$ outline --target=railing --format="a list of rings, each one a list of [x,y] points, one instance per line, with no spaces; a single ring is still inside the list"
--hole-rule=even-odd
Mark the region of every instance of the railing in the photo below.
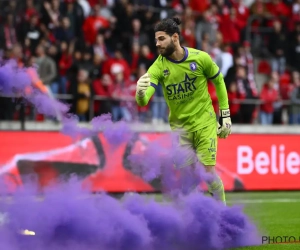
[[[94,105],[95,101],[124,101],[135,102],[135,98],[134,97],[122,98],[111,98],[104,96],[94,95],[96,96],[94,96],[90,98],[89,112],[89,117],[91,118],[95,117]],[[264,103],[265,102],[259,99],[245,99],[243,100],[236,100],[229,102],[233,104],[234,104],[255,105],[258,112],[260,109],[260,105]],[[74,99],[73,98],[73,96],[69,94],[57,94],[59,95],[55,95],[55,98],[59,100],[65,100],[65,101]],[[157,97],[153,96],[152,100],[151,98],[151,103],[158,102],[165,102],[165,99],[162,97]],[[289,100],[280,100],[280,103],[284,106],[288,106],[292,104],[293,103]],[[20,122],[23,123],[25,122],[25,114],[23,113],[24,114],[20,114]],[[21,106],[23,106],[20,110],[20,113],[24,112],[24,108],[23,102]],[[0,95],[1,96],[3,97],[3,95]]]

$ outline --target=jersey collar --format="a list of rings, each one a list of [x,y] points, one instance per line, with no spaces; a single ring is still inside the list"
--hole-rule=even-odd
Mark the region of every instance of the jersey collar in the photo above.
[[[167,57],[166,58],[170,61],[177,64],[183,62],[187,59],[188,55],[188,51],[186,47],[181,47],[184,49],[185,53],[184,57],[179,61],[177,61]]]

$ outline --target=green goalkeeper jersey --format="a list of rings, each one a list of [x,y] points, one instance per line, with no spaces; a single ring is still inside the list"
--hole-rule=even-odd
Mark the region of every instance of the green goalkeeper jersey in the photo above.
[[[205,52],[190,48],[184,47],[185,54],[183,59],[179,61],[175,61],[169,58],[164,57],[160,55],[148,70],[150,77],[151,86],[147,90],[143,98],[136,96],[137,103],[141,106],[147,105],[158,84],[162,85],[164,96],[170,111],[169,116],[169,122],[172,130],[185,130],[189,132],[193,132],[209,125],[216,121],[216,116],[208,90],[207,81],[210,78],[215,85],[220,109],[229,109],[226,87],[218,66],[213,61],[209,55]]]

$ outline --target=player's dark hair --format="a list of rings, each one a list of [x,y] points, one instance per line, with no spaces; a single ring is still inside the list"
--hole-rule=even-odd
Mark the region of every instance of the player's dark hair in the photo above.
[[[161,21],[157,24],[155,25],[154,30],[156,32],[161,31],[165,32],[169,35],[171,36],[175,33],[179,33],[177,34],[180,35],[180,30],[178,26],[181,24],[181,20],[179,18],[175,17],[171,18],[166,18]]]

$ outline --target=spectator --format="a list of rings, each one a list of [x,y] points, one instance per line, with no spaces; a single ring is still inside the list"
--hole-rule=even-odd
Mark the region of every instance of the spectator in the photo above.
[[[211,5],[209,9],[204,12],[202,17],[196,24],[196,30],[195,34],[197,43],[197,47],[201,49],[202,45],[202,40],[204,32],[205,33],[209,34],[210,42],[212,44],[216,42],[216,35],[218,30],[218,26],[220,19],[217,14],[217,9],[216,5]]]
[[[155,124],[160,124],[165,123],[168,121],[167,118],[167,105],[164,99],[163,98],[163,93],[161,84],[158,84],[158,85],[155,92],[153,96],[154,98],[161,99],[159,100],[152,100],[151,103],[152,119],[152,123]]]
[[[147,45],[143,45],[141,48],[140,55],[138,62],[138,66],[141,67],[141,66],[147,69],[148,69],[155,60],[154,54],[152,53]]]
[[[101,73],[103,64],[103,58],[101,56],[94,54],[93,61],[93,68],[91,72],[90,73],[91,80],[93,80],[97,78],[100,78],[101,77]]]
[[[233,82],[234,82],[236,78],[236,74],[237,68],[238,66],[242,66],[243,65],[242,62],[242,58],[239,56],[235,56],[233,64],[228,70],[226,75],[225,76],[224,80],[226,85],[227,89],[229,89],[229,85]]]
[[[24,10],[25,13],[24,18],[25,22],[28,22],[30,20],[31,16],[36,15],[38,15],[38,12],[34,4],[34,0],[26,0],[26,2]]]
[[[291,101],[291,105],[289,106],[288,107],[288,114],[289,118],[288,123],[291,124],[298,124],[297,121],[297,115],[294,114],[297,114],[297,103],[296,105],[297,99],[297,92],[295,89],[299,88],[300,84],[300,73],[297,71],[293,71],[292,74],[292,80],[290,84],[286,87],[285,94],[285,99]],[[294,91],[294,95],[292,99],[292,94]],[[295,104],[294,102],[295,100]]]
[[[81,64],[81,68],[86,70],[87,72],[88,70],[89,75],[91,75],[94,69],[93,58],[93,51],[92,47],[86,47],[83,52],[82,60]]]
[[[3,50],[12,49],[12,47],[18,43],[17,37],[17,33],[15,27],[14,18],[12,13],[8,13],[5,19],[5,23],[0,26],[0,49]]]
[[[138,43],[140,46],[147,45],[149,46],[149,38],[147,34],[141,30],[141,21],[138,19],[136,18],[132,20],[132,30],[129,34],[129,43],[127,48],[129,49],[132,47],[133,43]]]
[[[72,34],[75,34],[75,37],[80,38],[78,39],[82,38],[83,34],[82,35],[83,31],[82,27],[84,20],[84,13],[82,8],[79,3],[75,0],[64,0],[62,3],[61,10],[62,8],[62,15],[68,17],[68,18],[70,21],[70,28],[72,32]]]
[[[109,25],[109,24],[108,20],[103,17],[99,16],[98,15],[98,10],[99,6],[97,5],[95,5],[92,10],[90,16],[85,19],[83,26],[84,37],[86,42],[90,45],[94,44],[96,42],[96,38],[99,30],[103,28],[107,28]]]
[[[108,53],[105,43],[104,39],[104,35],[100,33],[100,34],[97,35],[96,40],[93,46],[93,53],[99,56],[104,60],[109,56]]]
[[[89,117],[90,102],[92,95],[92,89],[88,77],[89,75],[88,71],[87,71],[83,69],[79,69],[76,81],[71,83],[71,92],[73,96],[74,100],[73,101],[73,107],[75,108],[75,112],[74,112],[78,117],[80,122],[81,121],[88,121]]]
[[[38,45],[36,49],[36,53],[37,57],[35,58],[35,62],[38,66],[38,70],[37,70],[41,80],[45,85],[50,87],[52,92],[55,94],[59,93],[58,92],[57,86],[56,84],[52,84],[55,79],[57,76],[57,72],[56,65],[54,61],[51,57],[47,56],[45,52],[45,48],[41,45]]]
[[[23,30],[24,34],[22,38],[23,42],[25,39],[29,39],[29,43],[31,54],[34,54],[38,45],[40,42],[43,36],[41,28],[39,27],[39,23],[38,16],[36,15],[32,15],[28,24],[27,22]]]
[[[112,94],[114,90],[114,86],[111,78],[109,74],[105,74],[100,78],[96,78],[93,82],[93,88],[95,95],[98,95],[104,98],[112,98]],[[94,109],[95,115],[99,115],[107,113],[112,113],[112,104],[111,100],[104,99],[106,100],[96,100],[94,103]]]
[[[276,82],[276,78],[272,77],[271,77],[268,82],[264,84],[262,89],[261,91],[260,98],[263,103],[260,108],[260,120],[262,125],[269,125],[273,124],[273,123],[274,103],[279,99],[279,94],[275,87]]]
[[[131,74],[137,78],[138,70],[140,63],[141,65],[140,56],[140,47],[138,43],[134,43],[132,47],[131,53],[127,60],[130,66],[131,70]]]
[[[157,18],[152,8],[148,8],[144,14],[145,15],[141,15],[142,28],[145,33],[148,34],[148,40],[149,46],[151,51],[154,51],[156,48],[155,41],[156,40],[152,39],[155,35],[154,28],[153,30],[154,25],[156,22]]]
[[[138,116],[138,120],[141,122],[146,122],[148,117],[151,104],[150,105],[142,106],[138,106],[137,108]],[[137,79],[141,78],[140,77],[146,73],[147,69],[145,67],[141,66],[138,69],[137,75]]]
[[[79,5],[80,5],[81,9],[82,7],[83,13],[85,18],[89,15],[91,11],[91,7],[88,1],[86,0],[77,0]]]
[[[208,92],[209,92],[212,102],[213,108],[214,106],[214,110],[217,114],[219,112],[218,99],[215,86],[214,85],[212,82],[212,81],[209,80],[207,84],[208,88]]]
[[[244,30],[247,24],[247,23],[249,16],[249,10],[247,6],[245,5],[244,0],[236,0],[235,2],[234,0],[233,6],[236,12],[237,19],[240,20],[240,26],[242,31]]]
[[[126,79],[125,78],[123,71],[119,69],[119,70],[114,72],[114,78],[115,83],[114,90],[112,94],[112,96],[116,101],[113,102],[112,111],[112,117],[113,121],[117,121],[122,120],[129,122],[133,121],[136,111],[135,113],[136,106],[134,102],[134,97],[136,88],[135,84]],[[124,100],[117,101],[121,98]],[[131,97],[131,100],[127,100],[130,99]]]
[[[69,43],[74,39],[74,34],[72,28],[71,30],[71,25],[70,21],[68,17],[63,17],[61,20],[61,21],[58,26],[54,29],[54,37],[59,41],[63,41]]]
[[[194,0],[190,0],[189,2],[188,0],[189,7],[199,15],[201,13],[202,13],[208,9],[210,5],[210,1],[206,0],[200,1]]]
[[[114,74],[120,70],[123,72],[123,77],[124,75],[125,80],[129,80],[130,74],[131,74],[129,65],[127,61],[125,59],[121,50],[116,50],[114,54],[115,54],[113,58],[110,58],[104,62],[102,70],[102,74],[110,74],[110,75],[114,80]]]
[[[230,109],[232,122],[237,123],[237,124],[241,122],[240,115],[240,102],[243,100],[244,96],[238,92],[237,83],[233,81],[229,85],[228,96]]]
[[[243,27],[243,22],[237,18],[236,12],[236,8],[231,8],[229,14],[230,15],[223,15],[221,20],[220,23],[219,29],[223,36],[224,42],[225,43],[229,43],[233,45],[237,45],[239,43],[241,39],[240,35]]]
[[[105,1],[98,0],[98,2],[93,6],[98,5],[98,10],[97,8],[98,12],[97,15],[100,16],[101,16],[107,19],[107,20],[111,20],[113,17],[112,11],[111,10],[108,5],[108,2],[107,4],[106,2],[107,6],[105,5]]]
[[[194,32],[195,28],[195,22],[194,20],[190,18],[184,22],[182,32],[182,36],[184,40],[188,47],[196,48],[197,44],[196,41],[196,37]]]
[[[276,71],[271,73],[271,78],[273,79],[274,83],[274,87],[278,93],[278,98],[274,103],[273,123],[274,124],[282,124],[282,115],[283,107],[281,94],[279,93],[280,89],[279,76],[278,71],[277,73]]]
[[[222,42],[222,37],[221,33],[218,33],[216,37],[217,37],[216,41],[214,43],[213,42],[211,47],[210,50],[204,50],[208,53],[211,54],[212,59],[215,61],[216,61],[219,56],[220,55],[222,51],[221,52],[221,48],[220,48],[223,43]],[[203,43],[202,46],[204,45]]]
[[[221,49],[221,52],[216,59],[216,62],[220,69],[221,73],[225,76],[226,76],[229,68],[233,66],[233,57],[230,50],[231,50],[231,48],[229,44],[224,44]]]
[[[300,33],[300,19],[294,23],[294,29],[292,29],[291,33],[290,31],[288,38],[289,36],[289,41],[291,41],[293,43],[297,41],[297,37]]]
[[[58,67],[59,77],[58,81],[59,85],[60,93],[65,94],[67,94],[67,73],[71,66],[73,61],[72,56],[70,52],[70,49],[67,42],[62,42],[60,45],[60,57],[58,61]]]
[[[249,82],[246,71],[246,68],[242,66],[238,66],[237,70],[236,79],[238,91],[239,96],[250,101],[252,100],[254,102],[257,98],[256,88],[253,83]],[[240,106],[240,115],[241,123],[245,123],[247,124],[252,123],[255,109],[255,104],[249,103],[245,103]]]
[[[291,67],[295,70],[300,70],[300,32],[296,37],[296,41],[291,44],[289,58],[289,62]]]
[[[44,7],[42,10],[42,22],[47,28],[52,29],[53,29],[59,26],[59,20],[61,16],[60,9],[60,1],[58,0],[52,0],[51,3],[47,1],[44,1],[43,6]]]
[[[285,72],[286,64],[286,60],[287,44],[286,35],[282,28],[282,24],[279,20],[275,20],[273,24],[273,31],[270,35],[269,40],[269,48],[272,58],[272,71],[275,71],[279,73],[279,74],[283,74]]]
[[[300,124],[300,81],[298,81],[295,85],[295,87],[293,91],[292,90],[291,95],[290,99],[291,101],[290,114],[290,124]]]
[[[289,9],[282,0],[270,0],[266,5],[268,11],[272,16],[277,17],[287,17],[291,14]]]

